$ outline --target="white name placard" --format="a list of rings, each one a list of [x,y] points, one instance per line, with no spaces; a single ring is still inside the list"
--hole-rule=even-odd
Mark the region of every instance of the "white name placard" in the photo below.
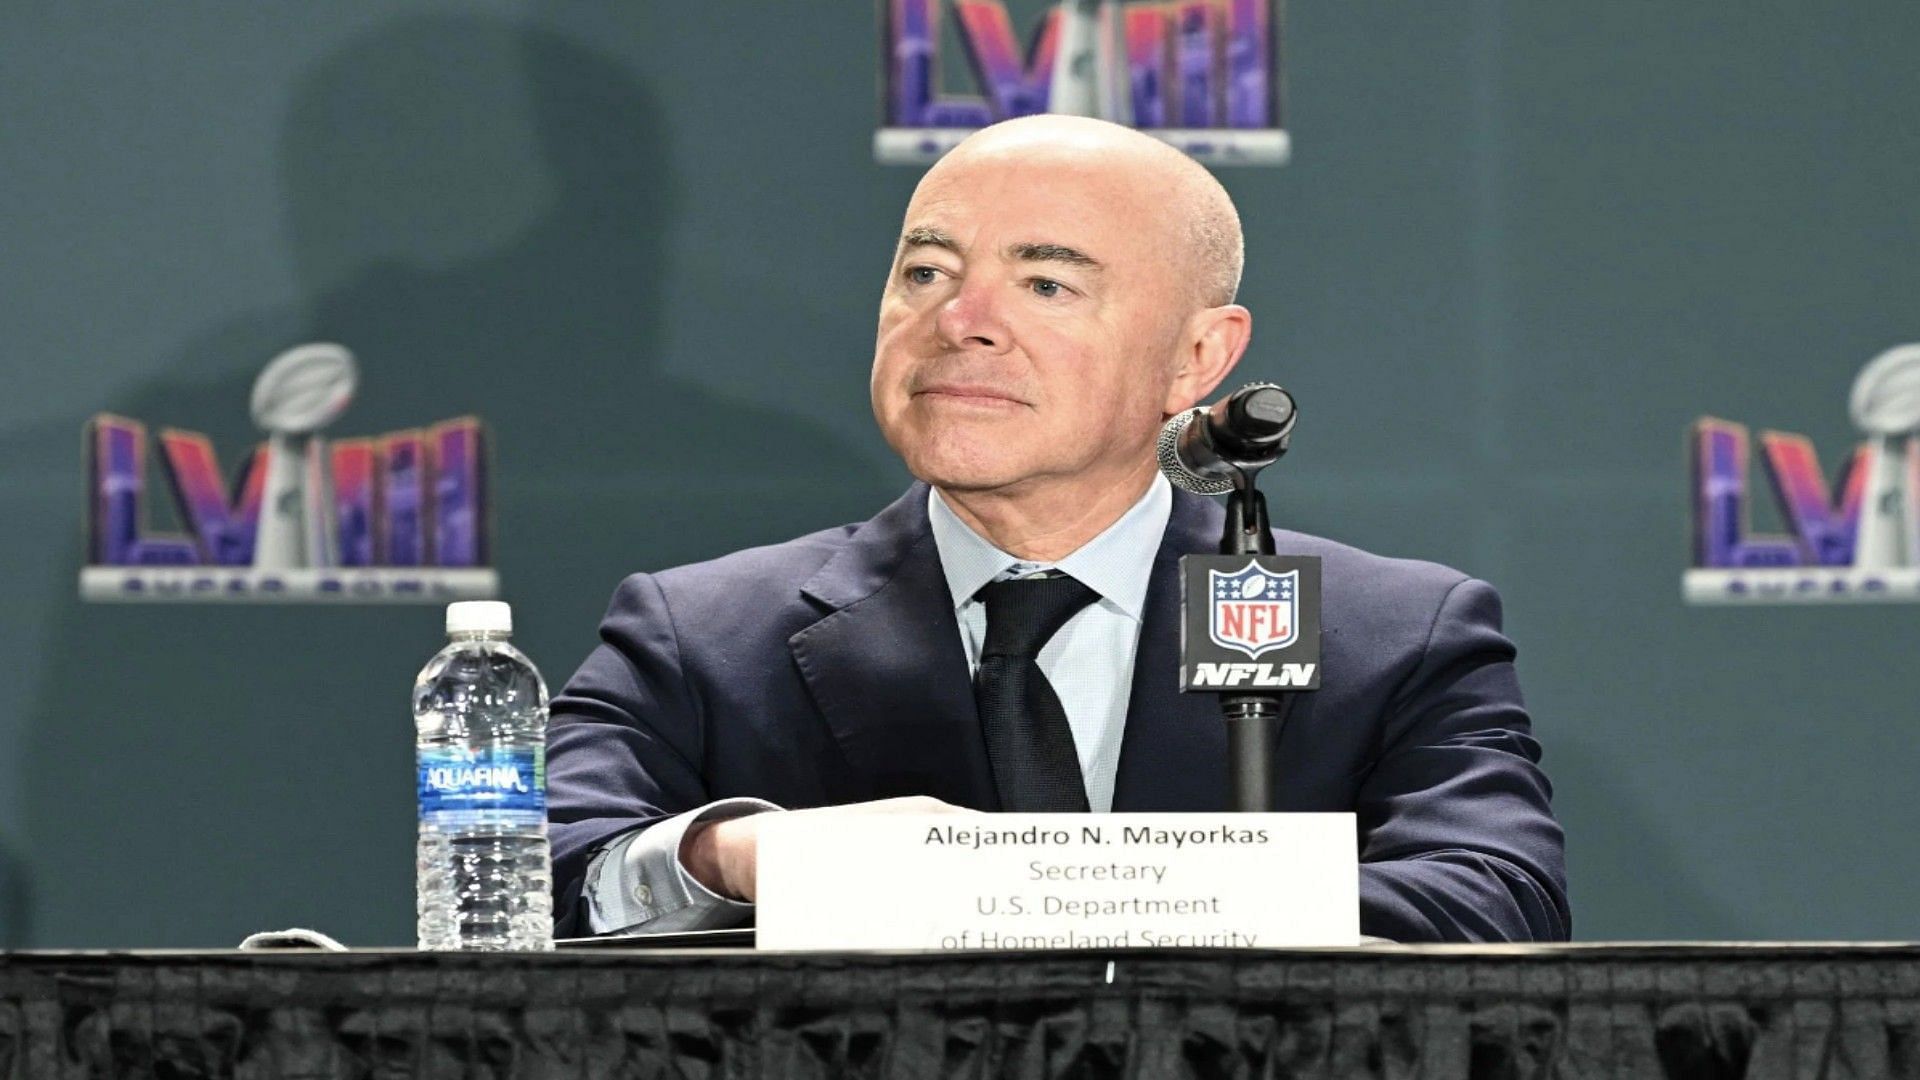
[[[880,814],[825,817],[804,813],[767,815],[758,833],[757,945],[772,950],[1133,948],[1339,946],[1359,943],[1356,828],[1353,814]]]

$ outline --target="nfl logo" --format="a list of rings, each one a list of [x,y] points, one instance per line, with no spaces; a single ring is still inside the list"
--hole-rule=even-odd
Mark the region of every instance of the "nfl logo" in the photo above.
[[[1209,634],[1214,644],[1244,653],[1253,660],[1268,651],[1289,646],[1298,638],[1297,614],[1299,570],[1274,575],[1252,561],[1242,570],[1229,573],[1209,570],[1210,588]]]

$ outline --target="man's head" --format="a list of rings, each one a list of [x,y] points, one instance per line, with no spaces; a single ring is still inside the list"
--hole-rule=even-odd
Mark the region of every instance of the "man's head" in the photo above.
[[[877,422],[915,475],[949,491],[1017,494],[1043,489],[1059,494],[1137,482],[1147,473],[1158,424],[1208,394],[1236,363],[1250,336],[1250,314],[1232,303],[1243,265],[1241,227],[1228,194],[1202,166],[1158,140],[1110,122],[1042,115],[1008,122],[977,132],[930,169],[910,202],[881,308],[871,389]]]

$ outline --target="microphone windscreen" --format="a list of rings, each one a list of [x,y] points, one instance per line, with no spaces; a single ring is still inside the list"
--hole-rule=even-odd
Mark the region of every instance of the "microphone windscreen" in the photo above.
[[[1200,420],[1206,410],[1197,407],[1176,415],[1163,424],[1157,442],[1157,456],[1160,470],[1174,486],[1200,495],[1221,495],[1233,490],[1230,482],[1200,475],[1188,467],[1181,457],[1181,443],[1191,425]]]

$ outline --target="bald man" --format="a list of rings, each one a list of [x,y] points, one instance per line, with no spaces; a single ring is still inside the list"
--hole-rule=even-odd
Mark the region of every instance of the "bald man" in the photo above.
[[[598,646],[553,704],[548,766],[557,932],[563,935],[724,927],[752,921],[757,827],[766,815],[911,812],[1227,810],[1226,734],[1214,697],[1177,692],[1178,557],[1218,549],[1222,508],[1171,488],[1155,469],[1154,441],[1162,422],[1212,394],[1246,351],[1253,319],[1234,299],[1243,265],[1241,228],[1230,198],[1206,170],[1160,141],[1103,121],[1048,116],[1011,121],[977,132],[927,172],[910,202],[881,302],[870,393],[878,426],[919,482],[869,521],[624,581],[611,601]],[[1277,551],[1323,559],[1323,690],[1300,698],[1274,754],[1279,809],[1358,813],[1363,933],[1400,941],[1559,940],[1569,935],[1562,843],[1491,587],[1439,565],[1380,557],[1304,534],[1275,530]]]

